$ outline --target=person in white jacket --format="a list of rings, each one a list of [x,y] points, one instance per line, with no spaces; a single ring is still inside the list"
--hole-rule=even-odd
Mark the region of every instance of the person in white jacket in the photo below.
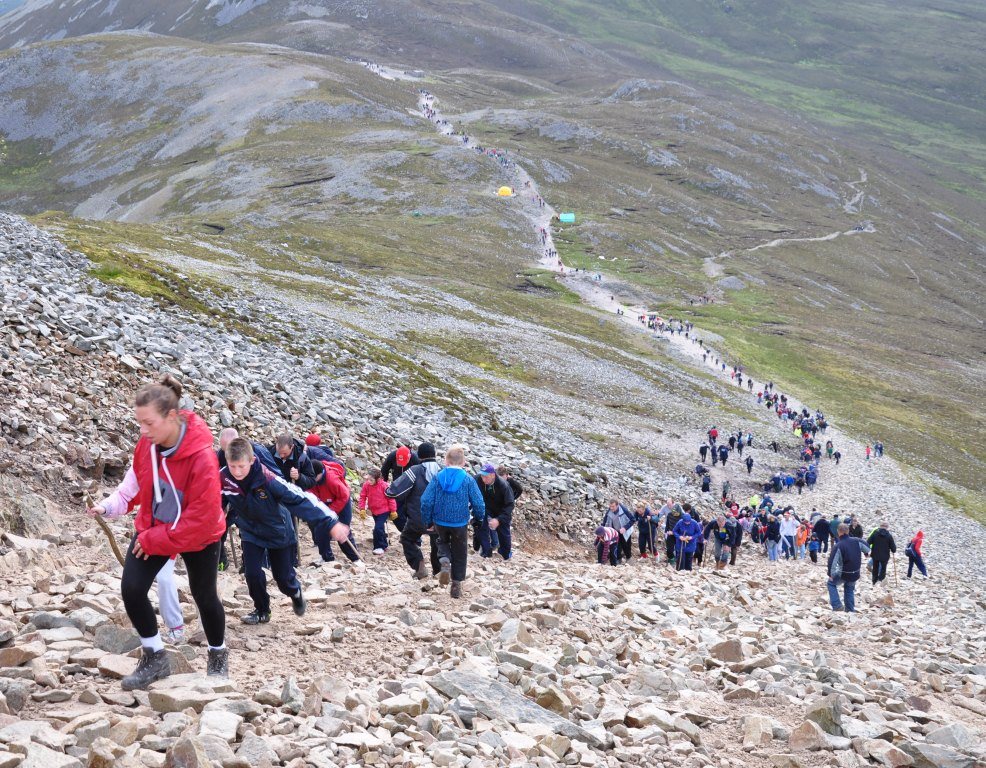
[[[800,523],[798,519],[794,517],[790,511],[785,511],[780,523],[780,529],[782,550],[786,560],[797,557],[796,550],[795,541]]]
[[[175,645],[183,643],[185,639],[183,614],[180,606],[174,574],[175,559],[169,559],[167,563],[158,573],[156,579],[157,583],[160,613],[168,628],[163,638]],[[137,496],[139,485],[132,466],[118,487],[109,497],[87,511],[91,517],[100,516],[111,519],[120,517],[127,513],[130,502]]]

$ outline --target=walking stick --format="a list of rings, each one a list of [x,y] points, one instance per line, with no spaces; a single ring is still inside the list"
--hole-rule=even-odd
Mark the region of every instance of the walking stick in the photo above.
[[[124,566],[125,560],[119,548],[118,544],[112,531],[101,515],[97,515],[95,519],[107,538],[113,553],[121,566]],[[84,496],[86,507],[91,508],[98,506],[87,492]]]
[[[895,578],[895,587],[899,587],[897,572],[896,559],[896,553],[893,553],[894,574]]]
[[[228,537],[229,541],[231,550],[231,555],[234,567],[238,571],[239,569],[239,561],[237,551],[235,544],[235,538],[232,534]]]

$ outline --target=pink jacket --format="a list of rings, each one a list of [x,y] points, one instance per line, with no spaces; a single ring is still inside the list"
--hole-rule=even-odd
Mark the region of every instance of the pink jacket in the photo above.
[[[360,509],[369,509],[373,516],[378,516],[396,512],[396,500],[387,497],[385,493],[390,484],[381,479],[375,483],[365,482],[361,489],[358,505]]]
[[[139,491],[139,485],[133,467],[129,467],[124,479],[112,494],[98,505],[105,508],[105,518],[117,518],[127,513],[130,503],[137,495]]]

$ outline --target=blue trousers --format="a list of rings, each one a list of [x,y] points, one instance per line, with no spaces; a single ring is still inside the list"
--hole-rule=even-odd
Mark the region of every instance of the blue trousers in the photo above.
[[[855,612],[854,594],[856,582],[839,582],[843,585],[844,601],[844,608],[846,612]],[[834,583],[830,580],[826,580],[832,609],[837,611],[843,609],[843,603],[840,599],[839,588],[839,583]]]
[[[374,515],[373,544],[373,549],[382,549],[386,550],[389,546],[386,528],[389,517],[389,513],[378,515]]]
[[[301,589],[293,564],[293,546],[276,549],[268,549],[246,541],[241,541],[245,577],[250,595],[254,603],[255,609],[260,613],[270,613],[270,600],[267,590],[267,579],[262,566],[265,554],[269,560],[273,578],[279,589],[284,595],[293,596]]]

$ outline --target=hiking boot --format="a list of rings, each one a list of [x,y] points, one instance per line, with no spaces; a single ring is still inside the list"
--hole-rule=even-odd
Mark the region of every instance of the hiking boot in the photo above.
[[[443,587],[448,586],[451,579],[451,564],[449,558],[441,558],[440,563],[439,584]]]
[[[450,596],[455,599],[461,598],[462,593],[460,581],[452,581],[450,589]]]
[[[250,613],[242,617],[241,618],[242,623],[249,625],[265,624],[270,622],[271,618],[271,612],[262,613],[256,610],[255,610]]]
[[[306,611],[306,601],[302,591],[300,588],[296,594],[291,597],[294,613],[299,617],[304,615]]]
[[[182,645],[186,640],[184,627],[169,628],[163,638],[168,643],[174,645]]]
[[[229,674],[228,669],[229,650],[224,647],[220,649],[209,648],[208,652],[207,669],[207,676],[215,677],[228,678]]]
[[[417,568],[415,572],[414,577],[419,580],[423,580],[427,578],[431,573],[430,569],[426,561],[422,560]]]
[[[133,673],[123,678],[121,684],[123,690],[128,691],[146,688],[155,681],[169,676],[171,672],[170,664],[165,650],[153,652],[145,648],[139,661]]]

